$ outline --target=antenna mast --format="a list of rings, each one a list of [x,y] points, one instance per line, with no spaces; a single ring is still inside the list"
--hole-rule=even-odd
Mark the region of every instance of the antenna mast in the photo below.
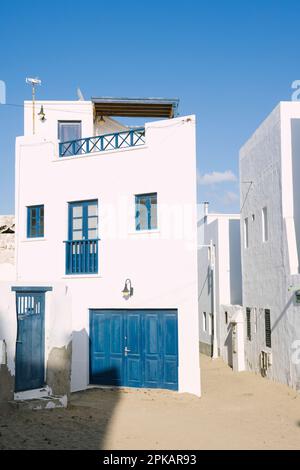
[[[35,88],[37,85],[41,85],[41,80],[37,78],[26,78],[26,83],[32,86],[32,110],[33,128],[33,136],[35,133]]]

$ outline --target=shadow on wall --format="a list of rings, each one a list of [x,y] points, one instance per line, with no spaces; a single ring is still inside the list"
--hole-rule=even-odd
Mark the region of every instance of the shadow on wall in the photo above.
[[[120,398],[121,391],[113,386],[105,388],[92,388],[78,392],[70,393],[71,381],[71,363],[75,364],[89,359],[90,338],[85,329],[72,332],[72,343],[66,348],[53,348],[49,355],[47,366],[47,383],[52,389],[54,394],[60,395],[67,393],[69,398],[68,403],[68,408],[64,410],[54,410],[54,414],[60,415],[59,421],[49,423],[47,433],[52,443],[52,448],[59,449],[104,449],[109,425]],[[96,375],[96,382],[107,385],[120,383],[118,368],[110,367]],[[70,432],[61,432],[60,424]],[[75,369],[73,373],[78,373]]]
[[[51,388],[54,395],[69,395],[68,408],[43,409],[34,411],[26,408],[17,408],[7,405],[7,401],[13,401],[14,377],[7,373],[6,366],[2,365],[0,371],[0,392],[0,396],[4,406],[0,408],[1,432],[0,449],[92,449],[99,450],[104,449],[110,423],[121,395],[121,390],[112,387],[102,388],[94,388],[70,394],[72,349],[74,353],[74,345],[70,342],[67,347],[57,348],[52,348],[48,356],[46,371],[46,383]],[[75,354],[83,360],[86,356],[86,352],[89,346],[89,339],[86,330],[73,332],[72,338],[76,343]],[[107,383],[118,383],[120,379],[118,370],[113,367],[104,371],[100,379]],[[18,433],[14,432],[17,425]]]
[[[15,377],[11,373],[8,366],[7,344],[4,335],[6,330],[4,327],[4,315],[0,311],[0,413],[3,408],[7,407],[8,402],[13,400],[14,396],[15,381]]]

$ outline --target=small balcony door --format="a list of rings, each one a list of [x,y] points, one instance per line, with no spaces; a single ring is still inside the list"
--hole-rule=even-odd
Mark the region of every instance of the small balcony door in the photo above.
[[[66,270],[67,274],[81,274],[83,273],[90,274],[98,272],[98,203],[96,199],[91,201],[83,201],[71,203],[69,205],[69,229],[68,240],[66,243]]]

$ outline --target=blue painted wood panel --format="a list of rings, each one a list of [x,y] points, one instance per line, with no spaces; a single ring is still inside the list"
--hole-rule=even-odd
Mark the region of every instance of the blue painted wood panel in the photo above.
[[[45,293],[29,292],[24,292],[20,293],[16,292],[17,326],[16,359],[16,366],[15,389],[16,392],[34,389],[44,386],[44,352],[45,348],[44,333],[45,297]]]
[[[178,341],[177,310],[142,310],[127,310],[90,310],[90,384],[115,385],[133,387],[162,388],[178,390]]]

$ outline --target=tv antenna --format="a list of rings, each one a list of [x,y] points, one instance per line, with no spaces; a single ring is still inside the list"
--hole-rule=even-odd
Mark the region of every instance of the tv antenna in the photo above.
[[[41,80],[36,77],[37,78],[26,78],[26,83],[32,86],[32,105],[33,115],[32,113],[33,121],[33,136],[35,133],[35,87],[42,84]]]
[[[77,91],[77,96],[79,101],[85,101],[83,94],[80,88],[78,86]]]

